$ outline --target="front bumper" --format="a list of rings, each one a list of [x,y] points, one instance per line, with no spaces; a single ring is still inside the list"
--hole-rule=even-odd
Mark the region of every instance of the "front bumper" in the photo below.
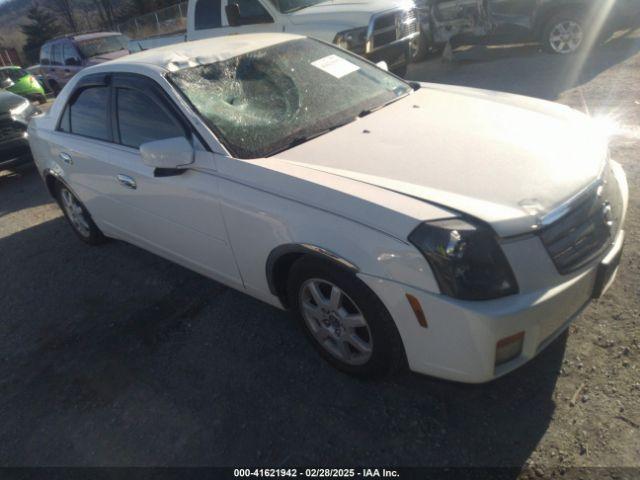
[[[502,245],[518,279],[522,293],[494,300],[473,302],[457,300],[437,293],[428,292],[393,281],[363,274],[358,275],[381,299],[394,319],[402,338],[410,369],[415,372],[467,383],[484,383],[499,377],[521,366],[533,358],[562,333],[590,302],[593,297],[604,293],[613,282],[618,270],[617,265],[624,242],[624,231],[622,227],[628,204],[628,189],[625,176],[618,164],[612,164],[623,198],[623,212],[619,229],[610,248],[590,264],[570,275],[563,276],[558,273],[539,238],[534,237]],[[520,334],[524,334],[521,352],[509,361],[496,364],[496,351],[500,340],[516,337]],[[407,299],[407,294],[414,296],[420,304],[426,316],[427,328],[421,326]]]
[[[6,168],[29,162],[31,158],[28,140],[26,136],[23,138],[13,139],[8,141],[0,142],[0,168]]]
[[[461,301],[411,288],[401,284],[365,275],[359,276],[383,301],[396,321],[404,344],[410,369],[415,372],[467,383],[483,383],[499,377],[519,367],[533,358],[565,330],[591,301],[599,265],[595,265],[565,283],[551,289],[482,302]],[[524,332],[523,351],[515,358],[496,367],[496,346],[500,340]],[[406,298],[407,292],[417,298],[425,312],[428,324],[427,329],[420,326]],[[624,234],[621,230],[612,251],[622,248]],[[608,284],[613,282],[615,271]]]

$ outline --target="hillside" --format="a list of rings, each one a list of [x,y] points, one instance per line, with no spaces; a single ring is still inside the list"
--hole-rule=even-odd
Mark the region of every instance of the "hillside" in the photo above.
[[[58,12],[55,0],[7,0],[0,4],[0,46],[13,47],[21,52],[25,42],[25,37],[20,29],[21,25],[28,23],[27,14],[30,7],[35,3],[50,10],[54,13]],[[79,30],[86,31],[100,29],[100,18],[98,14],[96,5],[99,0],[70,0],[74,9],[74,14]],[[113,9],[116,15],[121,15],[132,10],[142,13],[149,12],[177,2],[179,0],[112,0]],[[61,14],[57,14],[61,26],[65,27],[65,23]]]

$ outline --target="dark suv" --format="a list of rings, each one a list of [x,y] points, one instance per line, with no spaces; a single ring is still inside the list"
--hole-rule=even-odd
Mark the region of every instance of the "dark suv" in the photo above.
[[[640,13],[640,0],[434,0],[416,0],[422,16],[423,41],[432,45],[441,45],[450,41],[453,45],[466,44],[488,44],[526,42],[534,41],[540,43],[548,52],[562,54],[573,53],[585,45],[596,41],[606,39],[619,27],[633,26],[633,22]]]
[[[95,33],[69,36],[52,40],[42,46],[40,54],[40,63],[43,77],[50,88],[56,95],[77,72],[87,67],[121,57],[130,53],[128,48],[129,38],[117,32],[101,32]]]

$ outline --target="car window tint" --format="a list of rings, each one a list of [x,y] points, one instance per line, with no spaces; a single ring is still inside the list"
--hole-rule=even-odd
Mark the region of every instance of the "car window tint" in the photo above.
[[[195,13],[195,30],[217,28],[221,26],[221,0],[198,0]]]
[[[176,137],[185,135],[184,128],[152,99],[146,95],[136,90],[124,89],[117,89],[117,109],[118,125],[121,143],[126,146],[137,148],[144,143],[152,141]]]
[[[61,121],[60,120],[59,130],[67,133],[71,133],[70,122],[70,108],[71,107],[67,106],[63,114]]]
[[[69,66],[77,66],[81,64],[81,61],[78,54],[76,48],[70,43],[65,43],[63,47],[63,53],[64,65]]]
[[[108,97],[108,87],[93,87],[82,91],[70,108],[70,129],[71,133],[106,141],[110,141],[107,113]]]
[[[268,23],[273,21],[270,15],[260,2],[253,0],[234,0],[229,3],[234,3],[238,5],[240,12],[240,17],[244,25],[255,23]]]
[[[63,63],[63,59],[62,44],[58,43],[59,44],[53,44],[51,48],[51,64],[54,65],[61,66]]]

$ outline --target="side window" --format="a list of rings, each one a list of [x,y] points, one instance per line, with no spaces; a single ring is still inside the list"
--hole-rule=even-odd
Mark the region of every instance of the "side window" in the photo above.
[[[65,42],[63,45],[63,58],[64,62],[63,62],[65,66],[77,66],[81,65],[81,60],[77,51],[73,44],[69,42]]]
[[[49,44],[45,44],[41,49],[40,60],[40,64],[43,65],[49,65],[50,63],[51,45]]]
[[[273,21],[270,15],[260,2],[256,0],[229,0],[229,5],[234,3],[238,5],[240,13],[240,20],[242,25],[246,25],[264,23],[272,23]]]
[[[195,15],[195,29],[198,30],[216,28],[221,27],[221,0],[198,0],[196,4]]]
[[[137,90],[118,88],[117,93],[117,110],[118,128],[120,136],[120,143],[128,147],[137,148],[143,143],[186,135],[183,127],[174,118],[147,95]]]
[[[73,103],[68,106],[62,117],[59,129],[66,132],[105,141],[111,141],[109,127],[107,112],[109,93],[109,87],[92,87],[84,90],[79,94]]]
[[[63,65],[63,59],[62,44],[59,43],[51,45],[51,65],[54,65],[59,66]]]

